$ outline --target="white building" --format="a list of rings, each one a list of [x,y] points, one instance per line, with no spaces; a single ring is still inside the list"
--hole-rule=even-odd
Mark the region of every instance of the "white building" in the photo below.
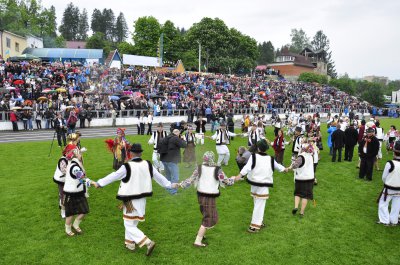
[[[43,43],[43,39],[30,34],[27,34],[26,37],[27,44],[27,48],[42,48],[44,47]]]

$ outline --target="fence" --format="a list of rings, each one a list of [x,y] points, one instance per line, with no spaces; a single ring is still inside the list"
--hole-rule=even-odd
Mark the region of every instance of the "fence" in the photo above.
[[[278,114],[284,114],[286,110],[282,108],[278,109],[270,109],[260,108],[258,111],[253,108],[234,108],[229,110],[235,115],[252,114],[271,114],[274,110]],[[305,113],[317,113],[315,112],[324,113],[342,113],[344,109],[340,108],[335,108],[331,109],[327,108],[304,108],[298,109],[294,108],[293,111]],[[184,109],[166,110],[162,109],[159,114],[154,116],[164,117],[177,116],[188,116],[188,109]],[[123,110],[118,111],[118,118],[126,118],[139,117],[142,112],[146,112],[149,110],[143,109],[136,109],[132,110]],[[110,118],[111,114],[109,110],[92,110],[92,119]],[[9,111],[0,111],[0,122],[4,122],[9,121]],[[369,113],[368,109],[360,109],[355,111],[357,113]]]

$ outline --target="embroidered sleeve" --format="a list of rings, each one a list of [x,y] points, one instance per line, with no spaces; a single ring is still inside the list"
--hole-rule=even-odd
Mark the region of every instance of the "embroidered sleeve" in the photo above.
[[[62,174],[66,174],[67,164],[66,160],[62,159],[64,160],[61,160],[59,164],[59,168],[62,173]]]
[[[192,174],[192,176],[181,182],[180,185],[182,188],[186,188],[190,187],[193,183],[198,181],[199,174],[198,173],[198,169],[196,168]]]
[[[297,159],[293,161],[291,167],[294,169],[298,168],[302,163],[302,157],[300,156],[296,158]]]
[[[230,178],[227,178],[226,174],[222,171],[222,169],[221,168],[218,172],[218,178],[220,182],[220,186],[224,188],[225,188],[225,184],[227,186],[230,186],[234,184],[234,177]]]

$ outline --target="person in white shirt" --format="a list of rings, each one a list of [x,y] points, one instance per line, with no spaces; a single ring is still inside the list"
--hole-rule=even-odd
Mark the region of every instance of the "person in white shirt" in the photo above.
[[[163,138],[167,137],[167,132],[163,130],[163,125],[160,121],[157,126],[157,130],[153,132],[151,137],[148,142],[149,145],[154,145],[153,153],[152,158],[153,165],[155,166],[157,170],[162,172],[164,170],[164,166],[162,162],[160,160],[159,145]]]
[[[378,153],[377,158],[375,161],[375,167],[377,171],[380,171],[379,162],[379,160],[382,160],[382,147],[385,134],[384,133],[384,129],[380,127],[380,122],[377,120],[375,123],[375,135],[379,142],[379,149]]]
[[[152,133],[152,129],[153,117],[153,113],[151,112],[150,111],[147,117],[147,121],[148,129],[146,134],[149,135]]]
[[[226,146],[230,144],[230,137],[232,137],[237,136],[241,134],[238,134],[230,132],[226,129],[226,125],[225,121],[221,121],[220,126],[220,128],[216,131],[214,135],[210,137],[208,135],[207,139],[208,138],[216,141],[216,150],[218,154],[218,160],[217,165],[220,166],[223,164],[227,166],[229,161],[230,155],[230,154],[228,147]]]
[[[257,141],[257,148],[258,152],[253,154],[252,155],[247,163],[242,169],[236,179],[237,180],[241,179],[243,176],[247,175],[247,181],[251,186],[251,195],[254,201],[254,205],[251,223],[247,231],[251,233],[259,232],[261,228],[266,227],[263,221],[266,201],[269,197],[269,188],[273,186],[273,173],[276,168],[279,172],[288,171],[285,167],[277,163],[274,158],[266,154],[269,147],[265,140]]]
[[[138,244],[140,248],[146,245],[147,249],[146,255],[150,256],[155,246],[155,242],[151,240],[137,227],[139,223],[145,221],[146,198],[152,196],[152,178],[161,186],[165,188],[175,188],[179,187],[179,184],[172,184],[152,166],[151,162],[141,158],[143,150],[140,144],[132,144],[131,152],[133,157],[131,161],[121,166],[117,171],[113,172],[96,182],[92,182],[92,185],[98,188],[108,185],[116,181],[121,180],[121,183],[118,192],[117,198],[123,202],[123,215],[125,230],[125,247],[133,252]]]
[[[302,200],[300,212],[300,216],[303,217],[305,209],[309,200],[313,200],[313,188],[315,179],[314,170],[314,149],[312,144],[304,143],[302,147],[298,157],[293,161],[291,165],[288,169],[294,169],[295,187],[294,195],[295,197],[295,206],[291,213],[294,215],[297,213],[300,200]]]
[[[382,180],[384,184],[384,187],[379,197],[378,201],[379,205],[378,210],[378,215],[379,219],[378,224],[397,226],[399,221],[400,205],[400,141],[398,141],[394,144],[393,151],[393,160],[387,162],[384,169],[382,176]],[[391,201],[391,210],[389,214],[389,205]]]

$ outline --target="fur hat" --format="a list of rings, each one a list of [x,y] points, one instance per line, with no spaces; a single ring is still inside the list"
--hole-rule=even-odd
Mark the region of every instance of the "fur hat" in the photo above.
[[[263,140],[258,141],[256,145],[257,145],[258,150],[262,152],[266,152],[269,148],[269,146],[267,142],[263,139]]]
[[[393,151],[397,153],[400,153],[400,141],[396,141],[393,147]]]
[[[375,132],[374,128],[370,127],[365,131],[368,133],[374,133]]]

